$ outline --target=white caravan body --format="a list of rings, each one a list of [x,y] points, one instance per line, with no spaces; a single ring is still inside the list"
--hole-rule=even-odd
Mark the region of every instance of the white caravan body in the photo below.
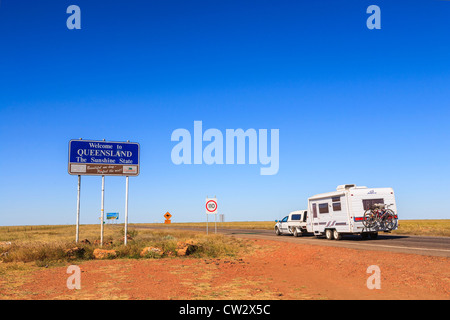
[[[360,234],[368,232],[386,231],[384,230],[369,230],[364,228],[362,219],[366,210],[373,204],[378,203],[389,205],[389,209],[392,209],[397,217],[397,211],[394,192],[392,188],[368,188],[364,186],[358,186],[352,184],[348,185],[341,185],[337,187],[336,191],[314,195],[308,199],[308,209],[309,213],[307,217],[308,232],[313,232],[316,236],[324,234],[327,229],[333,230],[340,234]]]

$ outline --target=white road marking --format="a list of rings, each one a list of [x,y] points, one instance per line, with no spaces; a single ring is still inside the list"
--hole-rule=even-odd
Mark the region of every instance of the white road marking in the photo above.
[[[322,239],[300,239],[302,238],[298,239],[303,242],[308,242],[317,243],[323,245],[328,245],[332,246],[335,245],[341,247],[346,247],[344,246],[348,244],[351,245],[361,246],[378,247],[383,248],[404,249],[414,250],[429,251],[446,252],[450,252],[450,250],[446,249],[423,248],[400,246],[385,245],[377,244],[358,243],[354,243],[347,241],[329,242],[325,241]]]
[[[441,251],[450,252],[450,250],[444,249],[423,248],[410,247],[402,246],[393,246],[387,245],[369,244],[360,244],[363,245],[375,247],[382,247],[391,248],[408,249],[415,250],[434,251]],[[347,243],[345,244],[355,244],[356,246],[356,243],[345,242]]]

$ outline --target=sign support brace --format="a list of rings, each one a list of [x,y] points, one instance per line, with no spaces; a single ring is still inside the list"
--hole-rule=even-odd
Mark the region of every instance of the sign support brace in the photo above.
[[[128,202],[129,184],[129,176],[126,176],[126,191],[125,208],[125,220],[124,237],[124,245],[127,245],[127,239],[128,221]]]
[[[78,179],[77,196],[77,210],[76,227],[76,243],[78,243],[79,239],[79,226],[80,208],[80,198],[81,180],[81,175],[78,175]]]
[[[104,226],[104,199],[105,181],[105,177],[103,174],[102,179],[102,184],[101,203],[101,234],[100,245],[102,248],[103,244]]]

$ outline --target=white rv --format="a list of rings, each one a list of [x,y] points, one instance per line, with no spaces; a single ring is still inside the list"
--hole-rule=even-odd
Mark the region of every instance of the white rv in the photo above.
[[[363,222],[364,212],[374,204],[385,204],[394,212],[397,219],[397,212],[393,188],[368,188],[364,186],[357,186],[353,184],[337,186],[336,191],[314,195],[308,199],[308,207],[307,212],[304,212],[300,219],[303,222],[301,228],[294,225],[290,226],[289,222],[281,228],[279,222],[275,227],[276,234],[291,234],[300,235],[306,232],[319,236],[325,235],[327,239],[341,239],[343,234],[359,234],[364,238],[370,238],[375,239],[378,235],[378,231],[388,231],[380,227],[369,229],[364,227]],[[398,226],[396,222],[393,230],[397,229]]]

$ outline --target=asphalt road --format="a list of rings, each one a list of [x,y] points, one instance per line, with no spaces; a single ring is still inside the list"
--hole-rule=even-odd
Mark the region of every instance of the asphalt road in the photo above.
[[[300,237],[295,237],[287,235],[276,236],[273,230],[251,229],[238,229],[218,228],[217,233],[239,237],[301,243],[326,246],[342,247],[365,250],[379,250],[383,251],[416,254],[433,256],[450,257],[450,237],[411,236],[409,235],[393,235],[380,233],[377,240],[364,240],[359,236],[344,236],[342,240],[327,240],[324,238],[317,238],[312,235],[308,235]],[[195,231],[206,232],[206,228],[201,228],[187,227],[183,228],[177,227],[162,226],[160,227],[136,227],[139,228],[164,229],[182,229]],[[214,233],[214,226],[209,228],[209,233]]]

